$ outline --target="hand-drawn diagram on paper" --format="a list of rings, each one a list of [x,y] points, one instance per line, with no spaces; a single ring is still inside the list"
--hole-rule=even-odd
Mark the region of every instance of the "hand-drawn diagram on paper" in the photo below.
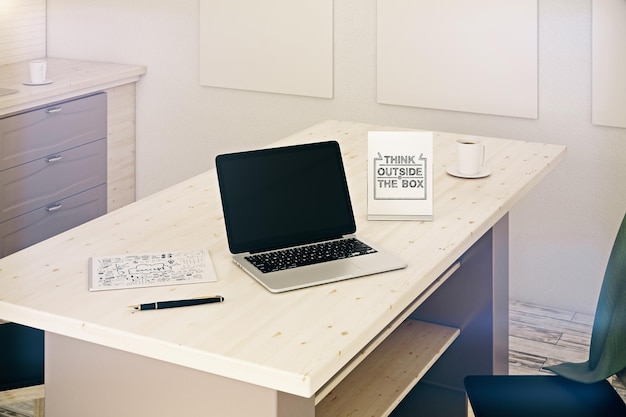
[[[217,280],[209,254],[207,250],[201,249],[199,250],[155,253],[132,254],[94,257],[90,258],[90,278],[89,287],[90,291],[170,285],[210,282]]]

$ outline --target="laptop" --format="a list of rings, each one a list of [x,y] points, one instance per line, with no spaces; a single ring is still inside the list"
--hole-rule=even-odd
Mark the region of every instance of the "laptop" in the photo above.
[[[380,250],[356,237],[356,227],[339,144],[335,141],[314,143],[225,154],[216,156],[216,167],[229,248],[235,263],[271,292],[281,292],[344,280],[406,267],[405,262],[394,255]]]

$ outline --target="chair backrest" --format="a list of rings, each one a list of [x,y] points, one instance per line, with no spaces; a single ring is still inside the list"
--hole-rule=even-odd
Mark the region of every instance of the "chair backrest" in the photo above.
[[[610,255],[602,284],[595,315],[591,341],[589,363],[590,368],[605,367],[610,373],[607,377],[620,371],[626,367],[626,216],[622,222]]]
[[[597,382],[615,374],[626,368],[626,216],[625,216],[618,231],[605,272],[596,310],[592,332],[589,360],[581,364],[566,363],[553,366],[548,369],[567,378],[587,383]]]

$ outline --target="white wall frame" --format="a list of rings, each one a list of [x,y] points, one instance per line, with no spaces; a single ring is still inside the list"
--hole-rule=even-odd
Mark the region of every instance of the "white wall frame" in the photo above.
[[[592,124],[599,125],[626,128],[626,0],[593,0],[592,7]]]
[[[378,57],[378,103],[528,118],[538,118],[538,0],[475,0],[470,2],[465,0],[378,0]]]
[[[248,90],[327,98],[333,98],[333,0],[200,0],[200,81],[201,85]]]

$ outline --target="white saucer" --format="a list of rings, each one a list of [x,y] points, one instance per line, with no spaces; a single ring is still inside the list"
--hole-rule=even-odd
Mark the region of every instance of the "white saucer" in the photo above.
[[[491,173],[489,169],[483,167],[478,173],[471,175],[462,174],[458,172],[457,168],[449,168],[447,171],[448,174],[456,177],[463,178],[472,179],[483,178],[489,176]]]
[[[52,80],[48,79],[44,81],[39,83],[35,83],[28,81],[23,82],[24,85],[30,86],[34,86],[47,85],[52,83],[54,81]]]

